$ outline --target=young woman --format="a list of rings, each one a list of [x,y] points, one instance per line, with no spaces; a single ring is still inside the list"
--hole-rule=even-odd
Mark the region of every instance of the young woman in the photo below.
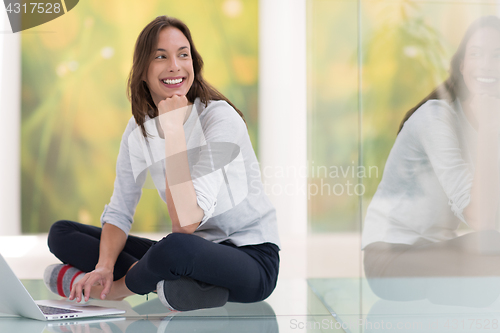
[[[368,208],[362,236],[362,246],[364,250],[365,273],[368,278],[392,277],[455,276],[471,276],[500,275],[500,236],[495,230],[498,216],[499,194],[500,68],[500,18],[489,16],[478,19],[470,26],[451,62],[450,76],[446,81],[406,114],[386,164],[382,180]],[[406,289],[398,295],[402,298],[416,299],[425,297],[426,287],[417,291]],[[462,222],[476,231],[457,238],[456,230]],[[389,288],[372,283],[374,291],[384,294]]]
[[[48,239],[49,248],[65,265],[54,265],[46,268],[45,282],[51,290],[71,300],[86,301],[90,298],[117,300],[133,294],[146,294],[156,290],[162,303],[174,310],[189,310],[221,306],[227,301],[240,302],[256,302],[267,298],[275,288],[279,266],[279,243],[275,210],[263,190],[257,160],[250,141],[243,116],[222,94],[204,81],[202,74],[203,62],[193,43],[189,29],[178,19],[160,16],[146,26],[137,39],[128,85],[128,94],[131,101],[133,115],[123,135],[117,162],[114,192],[101,217],[102,229],[69,221],[57,221],[51,228]],[[161,197],[166,203],[172,222],[172,233],[158,242],[128,235],[148,171],[151,175]]]

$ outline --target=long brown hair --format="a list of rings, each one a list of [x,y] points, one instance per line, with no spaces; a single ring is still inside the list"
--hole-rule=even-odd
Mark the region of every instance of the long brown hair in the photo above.
[[[133,65],[128,78],[127,95],[131,103],[133,115],[137,124],[141,127],[144,137],[147,138],[148,134],[144,125],[146,114],[151,118],[158,116],[158,110],[153,100],[147,84],[143,79],[153,58],[161,30],[168,27],[172,27],[176,28],[182,32],[189,42],[194,72],[194,81],[186,96],[189,102],[193,103],[198,96],[206,108],[210,100],[224,100],[233,107],[246,123],[242,112],[233,105],[225,96],[212,86],[205,81],[202,75],[203,61],[194,44],[188,27],[181,21],[175,18],[164,16],[158,16],[145,27],[140,34],[136,42],[133,58]]]
[[[413,113],[425,103],[430,100],[437,99],[444,99],[451,103],[458,98],[461,102],[467,99],[469,92],[465,84],[460,68],[465,56],[466,45],[473,34],[480,29],[489,27],[500,31],[500,18],[493,16],[484,16],[473,22],[464,35],[456,52],[452,58],[450,66],[450,76],[440,85],[414,107],[407,112],[400,125],[398,133],[402,130],[404,123],[410,118]]]

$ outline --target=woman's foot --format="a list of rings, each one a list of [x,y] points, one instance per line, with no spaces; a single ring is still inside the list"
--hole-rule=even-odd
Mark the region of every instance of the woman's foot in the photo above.
[[[126,285],[125,281],[125,277],[121,278],[121,279],[113,281],[113,282],[109,291],[105,298],[105,300],[117,301],[121,301],[125,298],[129,296],[135,295],[135,293],[131,292]],[[104,286],[100,285],[95,285],[91,287],[90,298],[98,299],[102,299],[101,297]]]
[[[66,264],[54,264],[49,266],[45,269],[44,276],[44,282],[48,289],[54,293],[62,297],[69,297],[72,286],[83,277],[85,273],[70,265]]]
[[[74,284],[84,277],[85,273],[68,264],[54,264],[46,267],[44,274],[44,282],[48,289],[54,293],[62,297],[68,298]],[[110,292],[106,297],[107,300],[121,301],[126,297],[134,294],[125,286],[125,278],[113,282]],[[101,285],[96,285],[91,287],[90,298],[96,299],[100,299],[103,288]],[[85,302],[82,292],[81,303]]]
[[[116,301],[121,301],[126,297],[131,295],[122,295],[124,294],[118,292],[116,287],[117,283],[118,282],[114,281],[112,286],[111,287],[109,294],[107,294],[105,300]],[[90,299],[101,299],[102,289],[103,291],[104,287],[100,285],[97,285],[92,287],[90,294]]]
[[[188,277],[182,277],[176,280],[163,280],[157,283],[157,290],[158,296],[163,305],[172,310],[181,311],[187,311],[208,308],[220,307],[226,304],[228,299],[229,291],[227,288],[211,285],[197,281]]]

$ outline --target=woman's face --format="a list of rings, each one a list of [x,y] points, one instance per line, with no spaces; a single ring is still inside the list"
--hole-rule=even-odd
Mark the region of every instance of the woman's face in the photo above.
[[[168,27],[161,30],[159,35],[157,47],[154,53],[154,57],[149,66],[147,73],[146,82],[156,106],[160,101],[175,95],[184,96],[187,94],[194,80],[194,72],[189,41],[179,29],[172,27]]]
[[[493,28],[481,28],[474,33],[466,44],[465,55],[460,69],[466,86],[472,95],[483,94],[492,95],[496,96],[500,94],[500,32]]]

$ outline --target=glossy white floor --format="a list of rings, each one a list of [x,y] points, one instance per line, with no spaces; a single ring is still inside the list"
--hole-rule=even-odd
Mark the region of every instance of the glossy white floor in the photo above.
[[[358,277],[360,273],[359,238],[358,234],[331,234],[329,235],[313,235],[306,238],[282,238],[280,276],[276,290],[266,301],[250,306],[229,303],[226,307],[216,310],[205,310],[174,315],[165,313],[154,301],[154,297],[147,302],[140,298],[130,298],[115,306],[128,310],[126,316],[119,320],[113,319],[73,322],[52,323],[48,324],[15,318],[0,318],[0,332],[20,332],[106,332],[195,332],[319,332],[344,331],[335,327],[336,321],[329,311],[310,289],[307,283],[307,278]],[[40,280],[47,265],[58,262],[49,251],[46,244],[46,235],[41,235],[0,237],[0,251],[16,274],[21,279],[35,299],[46,298],[47,294]],[[152,234],[142,236],[158,240],[164,235]]]

